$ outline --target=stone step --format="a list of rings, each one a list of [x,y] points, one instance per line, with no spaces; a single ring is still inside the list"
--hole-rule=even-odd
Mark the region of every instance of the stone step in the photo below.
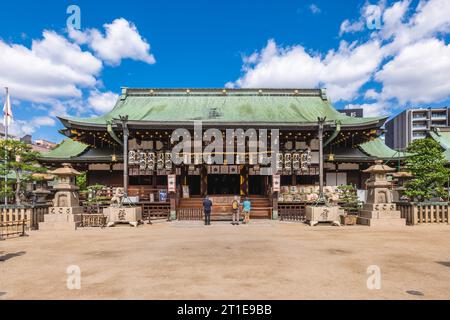
[[[57,213],[55,214],[45,214],[44,217],[44,222],[76,222],[81,221],[81,215],[79,214],[61,213]]]
[[[406,226],[406,219],[400,218],[377,219],[374,219],[362,217],[358,217],[357,220],[357,224],[364,225],[372,227],[401,227]]]
[[[401,212],[399,211],[368,211],[362,210],[359,215],[360,216],[365,218],[380,219],[396,219],[401,218]]]
[[[71,231],[76,230],[79,223],[75,222],[63,222],[54,221],[50,222],[43,222],[39,223],[39,230],[42,231]]]

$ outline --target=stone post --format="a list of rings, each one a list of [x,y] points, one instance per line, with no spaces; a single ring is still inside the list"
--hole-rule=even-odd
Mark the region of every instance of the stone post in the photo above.
[[[127,124],[128,120],[128,116],[120,116],[120,120],[122,124],[123,134],[123,160],[124,164],[123,173],[123,178],[124,196],[126,200],[128,197],[128,184],[129,180],[128,173],[128,144],[129,132]]]
[[[273,206],[272,213],[272,220],[277,220],[279,219],[278,210],[278,192],[272,192],[272,208]]]

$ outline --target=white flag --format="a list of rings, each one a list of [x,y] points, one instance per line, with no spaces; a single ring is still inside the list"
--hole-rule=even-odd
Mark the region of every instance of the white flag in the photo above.
[[[13,115],[11,107],[9,92],[7,89],[6,95],[6,99],[3,110],[4,118],[4,125],[10,125],[10,124],[13,119]]]

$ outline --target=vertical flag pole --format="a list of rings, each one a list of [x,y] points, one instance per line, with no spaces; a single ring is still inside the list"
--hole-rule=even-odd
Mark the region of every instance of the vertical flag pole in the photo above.
[[[5,137],[5,142],[9,141],[8,140],[8,124],[9,110],[10,106],[9,105],[9,91],[7,86],[6,89],[6,99],[4,111],[4,117]],[[8,162],[8,158],[7,143],[5,143],[5,151],[4,149],[5,157],[4,161],[5,163],[5,174],[4,178],[5,186],[4,205],[7,206],[8,204],[7,188],[8,180],[8,174],[9,170],[7,170]]]

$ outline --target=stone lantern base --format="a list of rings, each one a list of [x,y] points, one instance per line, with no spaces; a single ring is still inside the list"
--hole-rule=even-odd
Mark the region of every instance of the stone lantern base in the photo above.
[[[81,223],[81,215],[83,212],[83,207],[50,207],[49,210],[49,214],[44,215],[44,222],[39,223],[39,230],[76,230]]]
[[[397,227],[406,226],[406,220],[403,218],[401,218],[401,212],[396,210],[396,205],[392,203],[386,203],[384,204],[365,204],[359,215],[357,219],[357,223],[361,225],[365,225],[373,227],[377,226],[381,226],[390,227],[388,226]]]

